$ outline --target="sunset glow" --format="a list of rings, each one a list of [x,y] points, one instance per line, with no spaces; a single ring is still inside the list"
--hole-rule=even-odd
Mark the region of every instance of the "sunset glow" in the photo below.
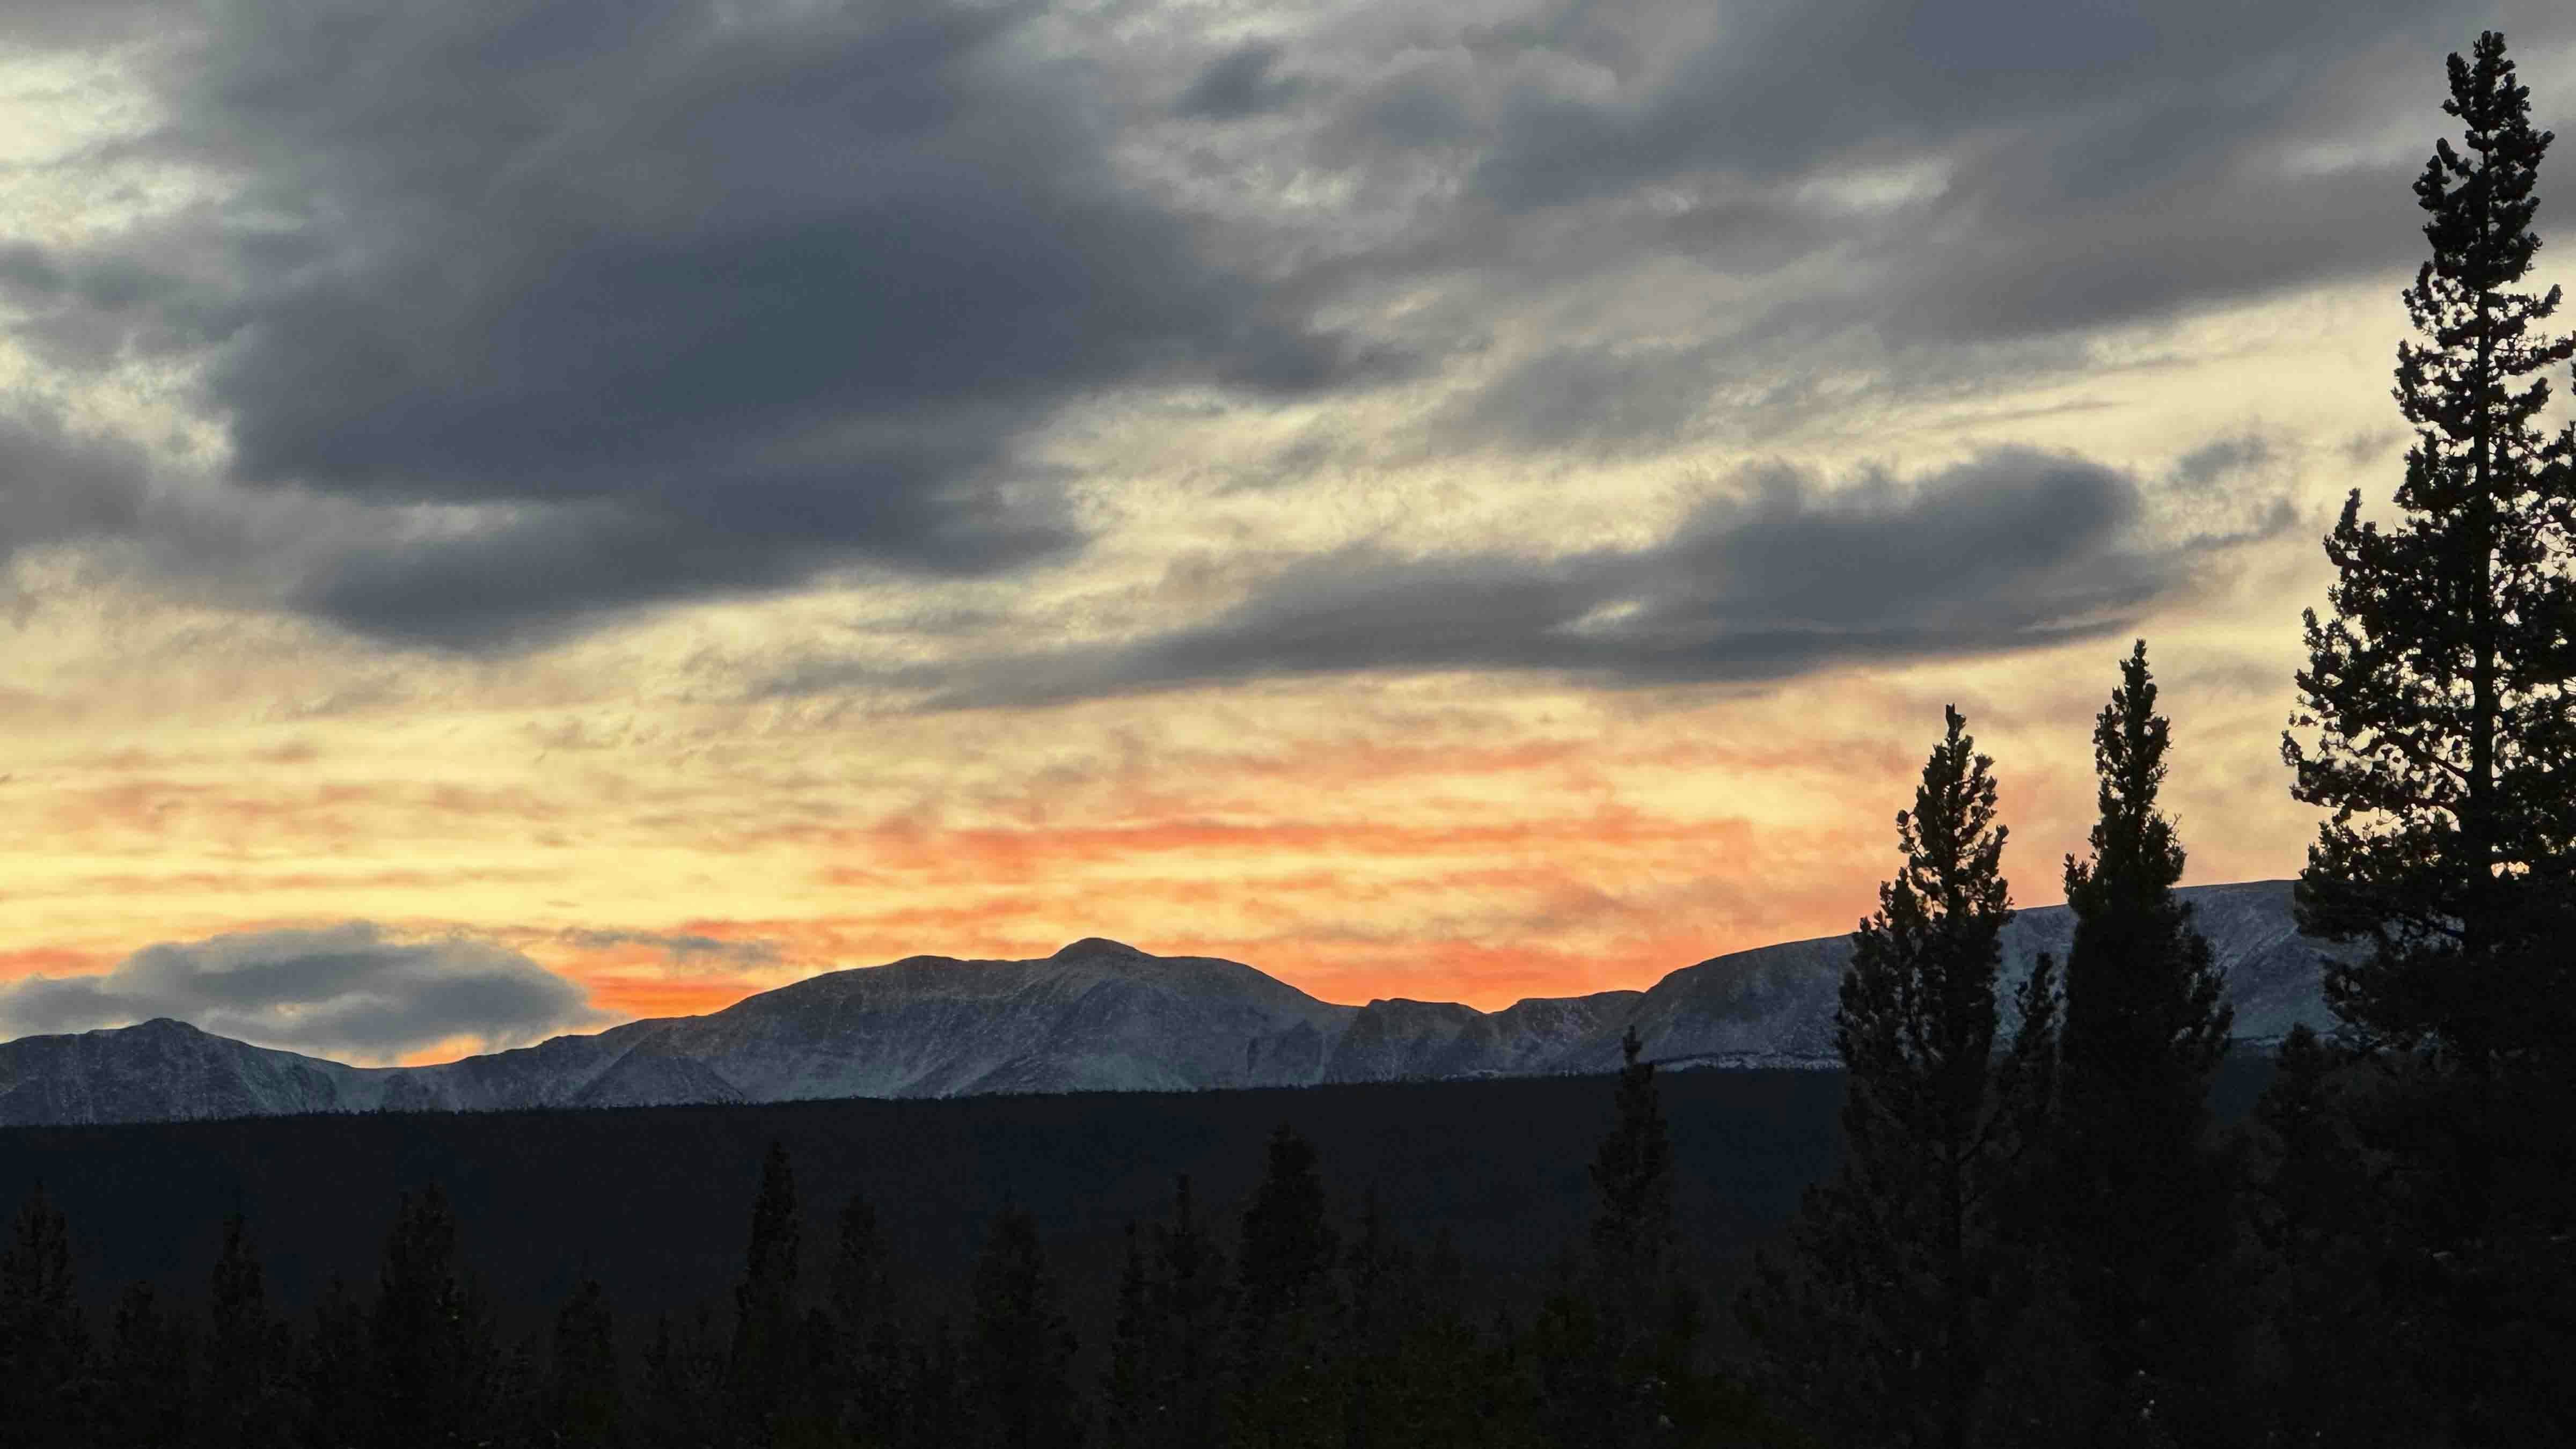
[[[2350,488],[2382,508],[2404,465],[2387,379],[2422,238],[2407,181],[2444,127],[2438,58],[2493,17],[2446,3],[2364,18],[2309,4],[2262,34],[2106,57],[2044,27],[2027,67],[1974,83],[1864,44],[1886,7],[1643,7],[1587,39],[1504,6],[1137,11],[678,5],[663,37],[518,37],[501,6],[365,6],[346,55],[285,0],[252,0],[188,25],[0,18],[0,593],[10,620],[0,730],[0,981],[96,976],[154,945],[371,922],[389,944],[476,942],[569,980],[587,1005],[329,1053],[419,1062],[638,1017],[703,1012],[811,974],[919,955],[1020,959],[1086,936],[1245,962],[1327,1000],[1452,999],[1481,1007],[1629,986],[1726,951],[1852,929],[1894,861],[1893,823],[1952,702],[1998,764],[2018,903],[2050,904],[2094,811],[2088,732],[2132,637],[2147,637],[2177,742],[2167,791],[2197,884],[2293,875],[2315,827],[2279,760],[2303,609],[2324,603],[2322,536]],[[2543,3],[2504,7],[2540,123],[2576,134],[2576,15]],[[1755,146],[1752,116],[1828,72],[1878,99]],[[2540,210],[2537,282],[2576,281],[2576,168]],[[1219,95],[1215,62],[1258,44],[1275,85]],[[887,71],[897,42],[933,50],[934,95]],[[2278,94],[2213,109],[2261,73]],[[110,1023],[14,1019],[0,1035]]]

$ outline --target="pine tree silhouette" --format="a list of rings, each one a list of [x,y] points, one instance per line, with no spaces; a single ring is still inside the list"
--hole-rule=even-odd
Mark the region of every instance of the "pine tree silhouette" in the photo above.
[[[982,1432],[980,1442],[994,1449],[1073,1449],[1083,1441],[1080,1401],[1070,1376],[1076,1341],[1039,1242],[1035,1220],[1027,1212],[1011,1206],[997,1215],[976,1268],[973,1287],[975,1311],[966,1377]]]
[[[1675,1252],[1672,1155],[1652,1063],[1641,1059],[1642,1042],[1632,1024],[1622,1036],[1623,1067],[1617,1079],[1615,1124],[1598,1149],[1591,1171],[1597,1207],[1590,1234],[1596,1313],[1613,1401],[1601,1407],[1613,1427],[1609,1443],[1640,1446],[1670,1441],[1676,1432],[1673,1415],[1691,1368],[1690,1355],[1698,1324],[1698,1301],[1678,1276]]]
[[[273,1315],[267,1302],[265,1276],[242,1214],[237,1209],[223,1220],[220,1249],[209,1282],[204,1392],[198,1407],[198,1439],[212,1449],[244,1449],[275,1444],[279,1420],[285,1415],[284,1390],[292,1353],[291,1334]]]
[[[2278,1370],[2260,1395],[2272,1444],[2365,1444],[2408,1417],[2387,1391],[2403,1378],[2379,1350],[2384,1336],[2352,1334],[2349,1325],[2383,1320],[2391,1306],[2378,1299],[2369,1265],[2377,1215],[2367,1168],[2351,1138],[2335,1074],[2338,1053],[2302,1023],[2276,1049],[2275,1073],[2254,1110],[2249,1134],[2255,1159],[2244,1204],[2249,1235],[2261,1251],[2264,1273],[2261,1308],[2277,1339]]]
[[[864,1444],[878,1442],[893,1432],[905,1368],[904,1344],[887,1272],[885,1248],[874,1209],[863,1194],[853,1193],[837,1218],[835,1251],[830,1269],[826,1303],[831,1334],[830,1396],[844,1430]]]
[[[1338,1237],[1330,1225],[1315,1152],[1308,1140],[1283,1123],[1269,1139],[1264,1176],[1244,1216],[1237,1265],[1234,1385],[1230,1442],[1242,1449],[1316,1449],[1338,1442],[1342,1430],[1330,1329],[1338,1312],[1332,1279]]]
[[[186,1322],[163,1305],[148,1282],[130,1283],[114,1308],[99,1370],[103,1397],[99,1443],[153,1449],[185,1442],[195,1426],[191,1400],[195,1342]]]
[[[1342,1316],[1337,1337],[1342,1361],[1346,1449],[1418,1445],[1420,1429],[1409,1421],[1403,1379],[1405,1349],[1413,1333],[1419,1307],[1412,1255],[1396,1235],[1373,1188],[1364,1195],[1359,1225],[1343,1258]]]
[[[313,1449],[337,1449],[379,1442],[366,1310],[344,1279],[334,1273],[314,1309],[311,1334],[300,1346],[295,1369],[297,1420],[303,1443]]]
[[[1905,865],[1880,891],[1880,910],[1861,924],[1841,987],[1834,1036],[1850,1077],[1842,1117],[1847,1156],[1837,1177],[1810,1190],[1794,1229],[1795,1261],[1770,1261],[1748,1307],[1749,1325],[1765,1340],[1764,1379],[1787,1407],[1835,1439],[1959,1449],[1976,1439],[1994,1347],[2011,1327],[2014,1266],[2001,1238],[2030,1138],[2038,1130],[2056,1044],[2054,965],[2044,959],[2020,993],[2021,1022],[2007,1050],[1996,1052],[2000,931],[2013,915],[1999,861],[2009,832],[1997,823],[1992,760],[1975,752],[1962,715],[1948,709],[1945,738],[1927,760],[1913,808],[1895,817]]]
[[[2400,343],[2395,396],[2416,434],[2390,527],[2362,521],[2356,488],[2325,548],[2338,573],[2327,621],[2308,613],[2300,709],[2282,743],[2298,800],[2330,809],[2297,887],[2302,931],[2370,946],[2361,959],[2326,966],[2327,1000],[2363,1047],[2407,1055],[2411,1089],[2364,1123],[2397,1172],[2387,1183],[2407,1210],[2413,1241],[2388,1270],[2407,1284],[2424,1400],[2453,1406],[2450,1433],[2471,1444],[2576,1429],[2563,1371],[2576,1335],[2549,1303],[2576,1290],[2568,1239],[2576,1214],[2563,1184],[2576,1166],[2576,959],[2564,948],[2576,902],[2576,575],[2576,426],[2548,439],[2535,425],[2550,396],[2544,370],[2576,358],[2576,337],[2538,334],[2562,296],[2517,291],[2536,252],[2534,184],[2552,135],[2534,130],[2501,33],[2483,32],[2468,59],[2450,55],[2447,112],[2461,123],[2467,156],[2442,138],[2415,185],[2432,253],[2403,297],[2423,344]]]
[[[441,1190],[434,1184],[402,1197],[383,1251],[377,1297],[366,1315],[374,1442],[391,1446],[450,1446],[474,1444],[490,1432],[495,1421],[500,1360],[489,1309],[458,1255],[457,1224]]]
[[[735,1434],[745,1444],[769,1444],[777,1438],[780,1424],[801,1389],[802,1341],[798,1294],[801,1236],[792,1169],[783,1145],[773,1140],[766,1153],[751,1218],[743,1276],[735,1290],[736,1317],[728,1364],[728,1391]]]
[[[1181,1449],[1220,1442],[1225,1420],[1225,1345],[1231,1325],[1232,1305],[1224,1253],[1199,1221],[1188,1174],[1177,1177],[1171,1222],[1155,1226],[1149,1277],[1148,1362],[1146,1377],[1161,1410],[1147,1426],[1151,1449]]]
[[[2171,736],[2140,639],[2094,729],[2099,816],[2090,834],[2090,860],[2065,859],[2065,886],[2076,929],[2066,962],[2054,1172],[2055,1244],[2093,1362],[2092,1411],[2076,1431],[2095,1445],[2161,1441],[2183,1419],[2226,1413],[2217,1392],[2225,1371],[2219,1307],[2226,1294],[2214,1279],[2229,1245],[2227,1184],[2207,1140],[2209,1084],[2227,1047],[2232,1018],[2209,944],[2192,925],[2192,907],[2174,896],[2186,855],[2157,801]],[[2217,1422],[2179,1430],[2188,1439],[2220,1431]]]
[[[51,1449],[85,1442],[96,1433],[96,1395],[90,1390],[90,1336],[76,1296],[67,1220],[38,1183],[20,1210],[7,1248],[0,1252],[0,1423],[10,1424],[28,1449]]]
[[[726,1342],[719,1338],[712,1309],[701,1303],[686,1322],[675,1322],[668,1312],[657,1316],[655,1331],[644,1350],[639,1437],[646,1443],[680,1449],[702,1449],[726,1436],[731,1427],[726,1421],[728,1380]]]
[[[1165,1411],[1161,1384],[1155,1383],[1157,1312],[1144,1249],[1134,1220],[1125,1223],[1125,1245],[1109,1345],[1109,1362],[1102,1385],[1101,1437],[1109,1449],[1140,1449],[1153,1442]]]
[[[586,1274],[554,1319],[546,1419],[552,1442],[601,1449],[623,1443],[623,1391],[616,1345],[614,1316],[600,1282]]]

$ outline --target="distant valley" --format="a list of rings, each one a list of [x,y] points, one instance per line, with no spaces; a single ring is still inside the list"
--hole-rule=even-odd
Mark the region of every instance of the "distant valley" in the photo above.
[[[1650,1057],[1672,1068],[1833,1067],[1832,1018],[1851,939],[1844,934],[1735,952],[1674,971],[1647,990],[1525,1000],[1498,1011],[1394,998],[1358,1006],[1323,1002],[1241,963],[1203,957],[1163,957],[1094,937],[1033,961],[966,961],[927,956],[818,975],[703,1016],[641,1020],[604,1031],[427,1067],[366,1068],[238,1043],[171,1020],[0,1043],[0,1125],[116,1123],[360,1111],[445,1111],[1108,1091],[1156,1091],[1574,1074],[1615,1069],[1622,1035],[1633,1025]],[[2318,959],[2335,949],[2297,934],[2287,880],[2183,889],[2225,969],[2239,1040],[2268,1043],[2299,1022],[2325,1027]],[[2005,933],[2006,984],[2025,977],[2040,952],[2064,954],[2074,922],[2063,905],[2023,910]]]

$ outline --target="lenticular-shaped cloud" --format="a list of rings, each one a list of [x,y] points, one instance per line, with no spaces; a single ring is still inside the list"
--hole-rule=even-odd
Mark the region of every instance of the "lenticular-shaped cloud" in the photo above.
[[[1814,476],[1780,466],[1753,471],[1736,494],[1709,499],[1667,538],[1642,548],[1593,550],[1546,558],[1497,553],[1402,558],[1365,545],[1301,563],[1266,581],[1216,620],[1122,644],[989,661],[930,696],[930,708],[1004,706],[1145,692],[1213,682],[1387,670],[1543,671],[1613,687],[1778,680],[1828,667],[2004,653],[2118,631],[2191,584],[2216,552],[2290,525],[2285,507],[2263,513],[2254,535],[2167,541],[2153,535],[2134,479],[2081,457],[2007,447],[1909,483],[1877,474],[1829,491]],[[784,689],[853,681],[823,672],[780,683]]]
[[[11,1036],[85,1030],[171,1016],[219,1036],[351,1061],[385,1061],[462,1037],[476,1039],[487,1050],[526,1044],[563,1031],[603,1024],[610,1017],[590,1007],[584,990],[516,951],[468,939],[398,943],[369,922],[353,921],[322,929],[230,933],[200,941],[151,945],[95,977],[31,977],[0,988],[0,1022]]]

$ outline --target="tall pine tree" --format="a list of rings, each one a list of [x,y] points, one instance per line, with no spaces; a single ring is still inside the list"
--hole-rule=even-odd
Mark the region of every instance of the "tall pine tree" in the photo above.
[[[1285,1123],[1269,1139],[1263,1179],[1243,1217],[1237,1279],[1232,1443],[1244,1449],[1318,1449],[1338,1442],[1341,1429],[1331,1329],[1338,1315],[1333,1272],[1339,1243],[1329,1221],[1314,1147]]]
[[[1024,1210],[1008,1206],[996,1217],[975,1271],[973,1336],[968,1346],[967,1382],[982,1431],[978,1442],[992,1449],[1077,1449],[1083,1438],[1082,1406],[1070,1373],[1077,1342],[1040,1243],[1034,1218]]]
[[[1171,1223],[1156,1227],[1149,1283],[1151,1299],[1149,1379],[1164,1406],[1149,1443],[1157,1449],[1182,1449],[1218,1443],[1225,1412],[1225,1342],[1232,1306],[1224,1252],[1199,1220],[1188,1175],[1177,1177]]]
[[[2403,1442],[2417,1426],[2390,1388],[2401,1380],[2386,1354],[2386,1335],[2350,1333],[2351,1324],[2386,1321],[2388,1306],[2377,1298],[2369,1261],[2375,1214],[2365,1166],[2347,1131],[2335,1048],[2301,1023],[2277,1047],[2274,1073],[2248,1123],[2248,1184],[2240,1204],[2260,1272],[2253,1297],[2271,1340],[2258,1398],[2266,1443],[2283,1446],[2362,1445]]]
[[[200,1407],[199,1437],[212,1449],[250,1449],[275,1443],[291,1349],[285,1326],[274,1318],[267,1301],[264,1272],[242,1214],[236,1210],[223,1221],[221,1245],[210,1280],[205,1395]]]
[[[623,1399],[613,1316],[602,1286],[586,1273],[571,1297],[558,1309],[553,1328],[552,1357],[546,1389],[545,1422],[551,1443],[604,1449],[623,1442]]]
[[[294,1366],[294,1405],[299,1443],[311,1449],[337,1449],[376,1442],[377,1415],[370,1366],[367,1311],[344,1279],[335,1273],[329,1278],[312,1316],[310,1333],[299,1347]]]
[[[102,1403],[100,1444],[152,1449],[184,1443],[199,1426],[190,1412],[195,1340],[186,1321],[162,1304],[149,1282],[131,1282],[114,1308],[99,1370]]]
[[[735,1287],[736,1317],[727,1371],[734,1431],[746,1442],[766,1444],[776,1438],[780,1422],[801,1386],[802,1347],[797,1293],[802,1240],[792,1168],[782,1143],[772,1141],[765,1155],[750,1222],[743,1277]]]
[[[86,1390],[90,1351],[88,1328],[76,1296],[67,1219],[38,1183],[20,1210],[7,1248],[0,1250],[0,1418],[29,1449],[48,1449],[82,1443],[92,1432],[95,1406]]]
[[[1962,1449],[1977,1437],[1992,1349],[2009,1324],[2012,1275],[1997,1233],[2056,1050],[2054,965],[2044,960],[2020,992],[2021,1021],[2007,1049],[1997,1053],[2000,932],[2013,915],[2000,859],[2009,832],[1997,822],[1992,759],[1976,753],[1961,714],[1946,710],[1946,735],[1927,760],[1913,808],[1895,817],[1905,864],[1880,890],[1880,909],[1860,925],[1840,993],[1834,1038],[1849,1075],[1844,1111],[1845,1163],[1834,1179],[1811,1190],[1795,1228],[1796,1262],[1769,1265],[1747,1315],[1765,1341],[1766,1379],[1789,1411],[1837,1439],[1929,1449]]]
[[[1103,1381],[1101,1429],[1107,1449],[1139,1449],[1151,1442],[1163,1409],[1152,1376],[1157,1323],[1147,1260],[1134,1220],[1125,1225],[1125,1249],[1111,1334],[1109,1365]]]
[[[2056,1241],[2066,1284],[2099,1376],[2084,1438],[2103,1445],[2170,1434],[2174,1417],[2210,1407],[2220,1366],[2212,1276],[2228,1245],[2226,1183],[2207,1141],[2209,1084],[2226,1049],[2232,1018],[2209,944],[2192,924],[2192,907],[2173,894],[2186,860],[2172,823],[2157,806],[2171,736],[2140,639],[2094,729],[2099,816],[2091,832],[2089,861],[2065,860],[2065,886],[2076,929],[2066,961],[2055,1170]]]
[[[863,1193],[853,1192],[838,1217],[835,1250],[829,1270],[826,1307],[831,1331],[829,1396],[847,1433],[863,1444],[881,1442],[891,1431],[904,1372],[903,1342],[887,1268],[887,1254],[874,1209]]]
[[[2330,809],[2299,881],[2297,912],[2307,934],[2369,944],[2365,956],[2326,967],[2328,1002],[2365,1045],[2408,1056],[2411,1111],[2381,1115],[2375,1141],[2395,1170],[2389,1182],[2411,1217],[2415,1241],[2389,1271],[2416,1283],[2429,1392],[2456,1404],[2460,1439],[2492,1443],[2541,1407],[2507,1384],[2515,1357],[2538,1347],[2545,1361],[2575,1344],[2543,1320],[2512,1324],[2507,1302],[2541,1274],[2566,1289],[2566,1237],[2576,1217],[2559,1175],[2569,1168],[2569,1043],[2576,1034],[2576,960],[2564,948],[2576,900],[2576,584],[2570,584],[2571,521],[2576,521],[2576,426],[2548,439],[2535,424],[2550,396],[2543,370],[2576,357],[2576,338],[2539,333],[2562,294],[2517,291],[2540,244],[2531,228],[2537,168],[2553,136],[2534,130],[2501,33],[2483,32],[2468,59],[2450,56],[2448,113],[2462,124],[2466,156],[2442,138],[2415,185],[2432,253],[2402,297],[2423,343],[2400,343],[2395,397],[2416,434],[2389,528],[2362,521],[2355,489],[2325,550],[2338,571],[2328,620],[2307,615],[2308,667],[2297,675],[2302,706],[2283,745],[2298,800]]]
[[[1697,1326],[1698,1302],[1676,1275],[1672,1160],[1652,1062],[1641,1060],[1642,1042],[1632,1025],[1622,1036],[1623,1065],[1616,1082],[1616,1121],[1598,1148],[1591,1172],[1597,1208],[1590,1229],[1592,1283],[1600,1346],[1612,1399],[1601,1407],[1607,1443],[1628,1447],[1669,1440],[1674,1414],[1690,1369],[1689,1354]]]
[[[395,1446],[451,1446],[478,1443],[493,1427],[500,1360],[490,1309],[459,1258],[456,1221],[440,1189],[434,1183],[415,1193],[403,1194],[382,1254],[378,1294],[366,1317],[375,1442]]]

